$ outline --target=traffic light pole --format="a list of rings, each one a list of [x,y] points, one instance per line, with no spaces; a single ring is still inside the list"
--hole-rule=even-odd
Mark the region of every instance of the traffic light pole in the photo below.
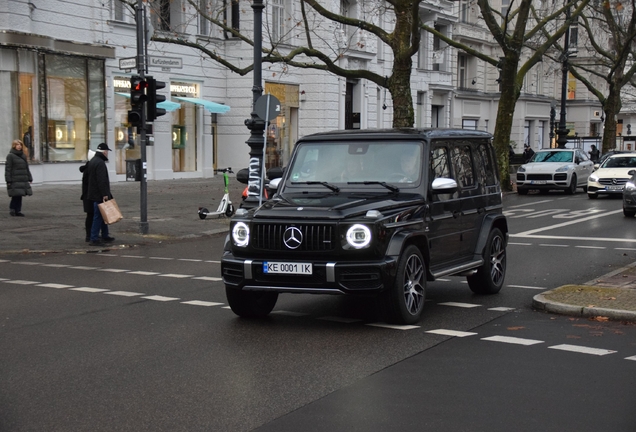
[[[144,105],[142,105],[140,123],[138,129],[140,139],[141,167],[140,192],[140,221],[139,228],[141,234],[148,234],[149,230],[149,226],[147,218],[147,178],[146,145],[146,115]],[[137,0],[136,15],[137,45],[137,69],[138,73],[143,79],[145,76],[145,70],[146,66],[145,61],[145,20],[143,6],[143,0]]]

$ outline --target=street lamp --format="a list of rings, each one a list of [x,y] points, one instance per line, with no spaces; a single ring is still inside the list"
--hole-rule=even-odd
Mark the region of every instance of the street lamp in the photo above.
[[[552,148],[554,144],[555,131],[556,115],[556,103],[554,100],[551,104],[550,115],[550,129],[549,133],[550,141],[550,147]]]
[[[565,148],[568,141],[567,137],[569,133],[569,129],[566,126],[566,109],[567,87],[567,82],[569,69],[568,60],[569,50],[570,30],[569,26],[565,33],[564,48],[562,56],[562,77],[561,102],[559,128],[557,131],[557,140],[558,148]],[[570,6],[566,10],[566,20],[570,20]]]
[[[263,92],[262,83],[262,12],[264,8],[263,0],[253,0],[252,7],[254,11],[254,41],[253,54],[254,58],[253,75],[253,100],[251,117],[245,120],[245,124],[250,131],[250,137],[246,142],[250,148],[250,158],[248,168],[249,172],[248,183],[248,195],[241,205],[244,208],[252,208],[259,205],[259,198],[262,194],[260,182],[264,153],[264,138],[265,122],[257,115],[255,110],[256,102]]]

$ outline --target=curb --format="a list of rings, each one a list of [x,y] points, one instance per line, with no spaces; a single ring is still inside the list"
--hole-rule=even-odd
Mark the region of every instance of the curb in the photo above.
[[[623,310],[580,306],[572,305],[548,300],[544,294],[538,294],[533,297],[532,304],[534,308],[548,312],[553,313],[571,316],[584,317],[589,318],[599,316],[604,316],[614,320],[636,321],[636,312]]]

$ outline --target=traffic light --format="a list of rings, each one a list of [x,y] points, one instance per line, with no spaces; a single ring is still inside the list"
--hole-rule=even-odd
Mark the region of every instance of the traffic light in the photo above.
[[[153,77],[149,76],[147,77],[148,89],[147,121],[150,122],[154,121],[157,117],[162,116],[166,114],[166,110],[162,108],[158,108],[157,104],[165,101],[166,97],[157,93],[157,90],[160,89],[165,88],[166,84],[165,82],[155,80]]]
[[[130,80],[131,84],[131,105],[132,109],[128,112],[128,123],[132,126],[141,126],[142,122],[142,117],[144,108],[144,104],[147,99],[145,88],[149,85],[141,76],[132,76]]]

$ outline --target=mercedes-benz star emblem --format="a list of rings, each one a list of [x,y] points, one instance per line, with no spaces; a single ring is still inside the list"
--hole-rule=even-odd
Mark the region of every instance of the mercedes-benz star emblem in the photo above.
[[[300,229],[296,227],[290,227],[285,230],[283,237],[283,241],[286,246],[290,249],[295,249],[299,247],[302,243],[303,237],[302,233]]]
[[[618,184],[618,182],[616,178],[614,178],[613,177],[612,182],[614,185]]]

